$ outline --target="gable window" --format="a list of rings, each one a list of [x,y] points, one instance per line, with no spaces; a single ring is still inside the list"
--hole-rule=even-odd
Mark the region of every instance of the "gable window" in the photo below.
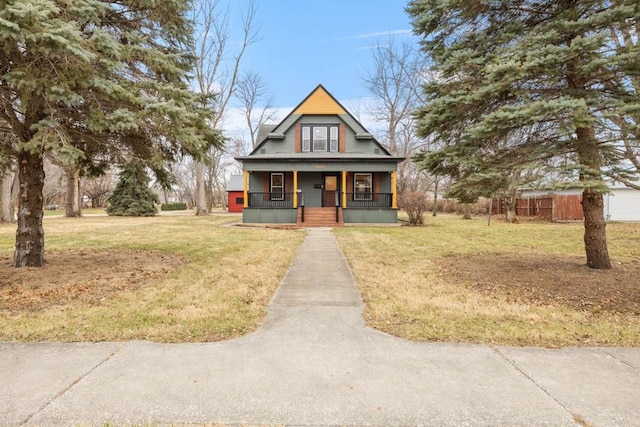
[[[354,173],[354,200],[372,200],[372,173]]]
[[[339,125],[302,125],[301,147],[303,152],[339,152]]]
[[[327,151],[327,127],[313,127],[313,151],[316,152],[318,151],[323,152]]]
[[[284,173],[271,173],[270,184],[270,200],[284,200]]]

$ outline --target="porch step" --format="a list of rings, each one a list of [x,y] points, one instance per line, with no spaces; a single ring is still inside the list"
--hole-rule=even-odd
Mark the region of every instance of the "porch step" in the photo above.
[[[315,208],[305,207],[305,215],[304,222],[302,222],[302,208],[298,208],[297,227],[341,227],[344,225],[343,220],[342,209],[339,209],[338,220],[336,223],[336,212],[335,207],[313,207]]]

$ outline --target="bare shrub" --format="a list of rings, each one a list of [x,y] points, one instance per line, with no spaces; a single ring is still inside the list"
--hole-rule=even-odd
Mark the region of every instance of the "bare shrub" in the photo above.
[[[422,192],[408,192],[402,194],[399,198],[399,207],[405,211],[409,218],[409,223],[412,225],[424,225],[424,214],[427,210],[428,206],[427,201],[427,194]]]

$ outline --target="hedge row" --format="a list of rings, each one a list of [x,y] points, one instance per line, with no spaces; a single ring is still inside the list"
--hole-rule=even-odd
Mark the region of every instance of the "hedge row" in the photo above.
[[[175,203],[170,203],[162,204],[161,206],[161,210],[164,211],[187,210],[187,206],[186,203],[182,202],[173,202]]]

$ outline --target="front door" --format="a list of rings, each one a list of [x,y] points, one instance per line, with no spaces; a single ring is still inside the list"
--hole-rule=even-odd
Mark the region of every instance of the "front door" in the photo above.
[[[323,186],[322,207],[334,207],[336,204],[335,200],[338,189],[338,175],[324,175],[323,182]]]

